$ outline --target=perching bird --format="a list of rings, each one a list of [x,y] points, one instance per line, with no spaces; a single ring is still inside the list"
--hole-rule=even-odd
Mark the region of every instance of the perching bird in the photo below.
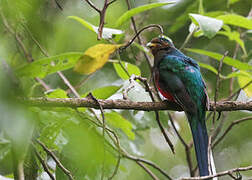
[[[190,125],[194,143],[199,170],[200,176],[204,176],[209,175],[208,164],[208,136],[206,127],[205,122],[205,118],[206,110],[208,107],[208,97],[205,84],[200,73],[200,69],[196,61],[189,57],[183,54],[182,52],[175,48],[171,40],[167,37],[163,36],[158,37],[153,39],[147,45],[150,49],[154,57],[154,67],[153,71],[154,75],[155,83],[158,89],[162,95],[170,101],[174,101],[181,106],[181,107],[185,112]]]

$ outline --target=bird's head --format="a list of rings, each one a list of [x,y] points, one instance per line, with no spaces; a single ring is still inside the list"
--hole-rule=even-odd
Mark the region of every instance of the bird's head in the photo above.
[[[156,53],[161,50],[168,51],[168,52],[172,50],[174,47],[174,46],[171,39],[163,35],[161,35],[153,39],[148,43],[147,44],[146,46],[150,49],[153,55],[155,56]]]

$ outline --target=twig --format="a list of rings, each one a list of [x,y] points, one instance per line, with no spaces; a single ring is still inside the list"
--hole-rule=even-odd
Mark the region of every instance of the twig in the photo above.
[[[166,132],[165,131],[165,130],[160,120],[159,116],[159,112],[156,110],[155,109],[156,120],[163,135],[165,139],[173,153],[175,153],[174,147]],[[152,102],[155,102],[155,100],[149,85],[146,78],[138,77],[140,76],[135,76],[135,80],[137,80],[137,79],[141,81],[145,86],[146,90],[149,94],[152,100]]]
[[[121,157],[129,159],[136,162],[141,162],[150,166],[157,170],[167,178],[167,179],[172,180],[172,178],[163,170],[154,163],[150,161],[140,158],[135,157],[128,154],[120,145],[119,139],[115,132],[110,129],[107,126],[105,129],[106,134],[110,137],[110,138],[113,142],[117,148],[116,150],[112,145],[108,144],[115,150],[118,151],[120,159]],[[120,161],[118,160],[116,167],[112,175],[109,179],[112,179],[114,177],[118,170]],[[97,123],[94,121],[88,118],[90,121],[99,127],[102,127],[102,125]],[[77,110],[76,111],[80,114],[82,113]],[[111,133],[114,137],[113,139],[111,135]],[[99,121],[98,121],[99,123],[101,122]]]
[[[118,151],[120,157],[126,158],[136,162],[141,162],[148,165],[157,170],[167,178],[167,179],[172,180],[172,179],[164,170],[159,167],[154,163],[150,161],[140,158],[138,158],[128,154],[120,145],[119,139],[115,132],[110,129],[107,126],[105,129],[106,134],[107,134],[111,139],[117,148],[116,150],[115,147],[111,146],[111,147],[117,151]],[[88,118],[91,122],[100,127],[102,127],[102,125],[97,123],[94,121]],[[110,132],[114,137],[113,139],[110,134]],[[82,113],[77,110],[76,111],[80,114]],[[98,122],[100,122],[99,120]]]
[[[179,139],[184,147],[185,150],[187,163],[189,168],[190,176],[192,177],[194,176],[194,172],[193,169],[191,156],[190,149],[188,145],[179,133],[175,125],[172,117],[170,113],[168,113],[169,118],[172,126],[174,128],[175,132],[177,135]]]
[[[37,151],[34,145],[33,144],[35,154],[42,165],[44,170],[45,170],[45,171],[49,176],[52,180],[56,180],[52,173],[51,173],[47,164],[42,158],[40,155]]]
[[[230,78],[229,90],[229,94],[231,95],[233,91],[233,89],[234,77]],[[233,57],[233,59],[236,59],[237,54],[239,49],[239,45],[240,44],[236,43],[234,52]],[[236,71],[235,70],[235,68],[233,67],[231,67],[232,72]]]
[[[240,93],[241,90],[247,88],[252,82],[252,80],[247,83],[247,84],[240,88],[232,94],[227,98],[224,100],[228,100],[227,101],[232,99],[233,97],[239,93]]]
[[[103,153],[104,157],[103,155],[104,159],[103,160],[103,164],[102,171],[101,180],[103,180],[104,176],[105,168],[105,131],[106,127],[105,122],[105,117],[103,108],[99,101],[99,100],[96,99],[92,94],[93,93],[89,93],[88,96],[89,97],[93,99],[97,104],[99,107],[102,117],[102,124],[103,132],[102,130],[103,140],[103,147],[104,145]]]
[[[129,78],[130,78],[130,75],[128,71],[124,66],[122,63],[119,51],[117,51],[116,55],[119,61],[118,62],[121,67],[125,73],[126,73]]]
[[[109,2],[108,0],[104,0],[104,5],[102,9],[101,10],[94,5],[90,0],[85,0],[89,5],[91,7],[96,11],[99,13],[100,17],[100,21],[98,31],[98,35],[97,39],[100,40],[102,37],[103,28],[105,23],[105,17],[106,11],[109,6],[117,0],[113,0]]]
[[[213,121],[213,125],[215,122],[216,108],[216,104],[218,97],[220,82],[220,74],[224,58],[227,56],[228,52],[229,51],[226,51],[221,59],[219,64],[217,76],[216,83],[215,91],[214,100],[214,108]]]
[[[220,120],[218,126],[214,129],[216,130],[212,131],[211,135],[212,139],[212,143],[214,141],[222,129],[223,126],[227,116],[227,113],[225,112],[222,119]]]
[[[119,155],[118,158],[117,163],[112,175],[108,178],[108,180],[112,180],[113,178],[117,173],[120,165],[121,155]]]
[[[57,73],[66,85],[71,90],[75,96],[75,97],[80,98],[80,96],[73,86],[71,84],[69,81],[61,71],[57,71]],[[48,57],[50,56],[49,54],[40,44],[32,34],[25,24],[22,24],[25,28],[31,38],[38,47],[43,54]],[[52,64],[53,65],[55,65],[53,61]]]
[[[133,87],[134,89],[134,84],[133,83],[135,76],[131,76],[129,79],[129,83],[130,83],[128,87],[127,88],[123,90],[123,99],[126,100],[130,100],[128,97],[128,93]]]
[[[119,48],[120,51],[123,51],[124,50],[132,44],[134,40],[138,37],[140,33],[147,29],[152,28],[158,28],[160,31],[162,35],[163,33],[163,29],[161,25],[157,24],[152,24],[144,27],[136,33],[134,37],[125,45]]]
[[[85,0],[89,5],[91,7],[100,14],[100,10],[90,1],[89,0]]]
[[[152,178],[152,179],[157,180],[159,180],[159,178],[148,168],[142,163],[138,161],[136,163],[144,169]]]
[[[73,180],[74,179],[70,171],[63,166],[63,165],[53,152],[46,147],[42,142],[37,139],[35,141],[41,146],[48,155],[50,155],[60,169],[68,176],[70,180]]]
[[[26,57],[28,62],[32,62],[33,60],[33,59],[25,46],[21,39],[20,35],[16,33],[13,29],[9,24],[7,21],[7,20],[1,10],[0,8],[0,14],[3,21],[3,24],[7,31],[14,36],[16,40],[21,48],[23,52],[25,57]]]
[[[142,162],[156,169],[157,170],[167,178],[167,179],[172,180],[172,178],[163,170],[154,163],[150,161],[140,158],[138,158],[128,155],[123,155],[123,157],[127,157],[125,158],[138,162],[136,161],[141,162]]]
[[[60,10],[63,11],[63,7],[61,6],[57,0],[52,0],[53,5],[54,3],[57,5],[55,6],[56,5],[54,5],[55,9],[56,7],[57,6]]]
[[[84,85],[89,79],[90,81],[90,78],[95,74],[93,73],[90,74],[84,79],[79,82],[80,83],[75,86],[74,85],[74,89],[78,90],[78,89]],[[72,91],[70,89],[69,88],[66,92],[68,93]]]
[[[75,97],[80,98],[80,96],[73,86],[71,84],[69,81],[61,71],[58,71],[57,73],[61,78],[63,81],[69,88],[73,93],[75,96]]]
[[[0,8],[0,15],[3,21],[3,24],[8,32],[13,35],[21,48],[28,62],[32,62],[33,60],[32,56],[31,55],[28,51],[23,42],[22,41],[22,40],[19,34],[15,33],[15,32],[11,26],[10,26]],[[37,77],[34,79],[41,84],[44,88],[45,90],[49,90],[50,88],[44,81]]]
[[[188,178],[190,177],[186,178],[182,178],[179,180],[203,180],[210,179],[215,177],[226,176],[224,175],[229,175],[235,172],[246,171],[252,170],[252,166],[246,166],[248,167],[244,167],[236,168],[224,171],[213,175],[207,176],[198,177]]]
[[[145,59],[146,59],[150,70],[152,69],[151,62],[151,60],[148,55],[144,52],[143,52]],[[133,29],[136,35],[137,33],[137,29],[134,17],[131,17],[131,21],[133,28]],[[127,6],[128,6],[128,10],[132,9],[131,8],[129,0],[126,0]],[[137,38],[140,45],[142,45],[142,43],[140,35],[138,35]]]
[[[125,100],[105,100],[99,99],[99,103],[102,105],[103,109],[124,109],[141,110],[145,111],[166,110],[183,111],[183,110],[177,103],[165,101],[161,102],[136,102]],[[99,105],[93,100],[89,98],[47,98],[44,97],[40,98],[23,98],[19,99],[21,102],[30,106],[49,107],[70,107],[74,108],[81,107],[88,107],[92,108],[99,109]],[[216,111],[228,111],[247,110],[252,111],[252,101],[248,102],[230,101],[218,101],[220,102],[216,102]],[[210,107],[209,111],[213,111],[215,106],[214,102],[210,102]]]
[[[178,49],[180,50],[184,49],[184,48],[188,42],[189,42],[193,35],[196,30],[196,28],[188,34],[184,42],[180,48]]]
[[[223,140],[223,139],[227,134],[233,127],[233,126],[248,120],[252,120],[252,116],[248,116],[250,117],[246,117],[232,122],[224,132],[222,136],[216,140],[212,147],[214,148],[217,144],[219,144],[220,141]]]

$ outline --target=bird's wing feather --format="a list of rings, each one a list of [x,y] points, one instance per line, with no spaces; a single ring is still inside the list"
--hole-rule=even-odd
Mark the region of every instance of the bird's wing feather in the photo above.
[[[160,76],[160,82],[162,87],[170,91],[176,100],[182,107],[184,110],[189,112],[192,111],[192,113],[196,111],[197,107],[206,105],[206,101],[207,94],[205,90],[205,85],[201,76],[199,69],[195,60],[192,66],[191,61],[189,62],[183,58],[176,56],[165,56],[159,66]]]

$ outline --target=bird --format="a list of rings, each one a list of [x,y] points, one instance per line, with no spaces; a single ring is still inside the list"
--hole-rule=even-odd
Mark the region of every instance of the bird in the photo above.
[[[184,111],[188,119],[192,134],[200,176],[205,176],[209,175],[208,164],[208,135],[205,121],[206,111],[209,107],[209,100],[205,83],[200,72],[200,68],[197,62],[193,59],[185,55],[179,50],[175,47],[171,39],[163,35],[161,35],[155,38],[154,38],[148,43],[146,45],[150,50],[154,57],[153,73],[154,79],[155,84],[160,93],[169,101],[176,102]]]

